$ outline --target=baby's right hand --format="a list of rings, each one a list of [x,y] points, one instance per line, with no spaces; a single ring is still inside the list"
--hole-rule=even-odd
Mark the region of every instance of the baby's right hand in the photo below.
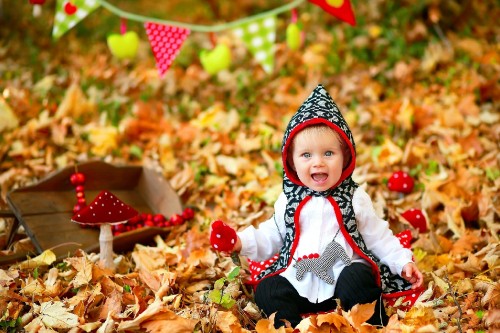
[[[232,251],[237,241],[237,235],[235,230],[223,222],[219,220],[216,221],[211,224],[211,230],[210,241],[212,248],[218,251],[228,252]]]

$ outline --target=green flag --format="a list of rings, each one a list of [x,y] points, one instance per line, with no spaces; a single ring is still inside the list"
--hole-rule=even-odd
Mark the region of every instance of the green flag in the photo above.
[[[100,2],[97,0],[57,0],[52,35],[55,40],[56,40],[82,20],[91,12],[100,6]]]
[[[273,14],[272,16],[265,17],[254,21],[242,24],[233,30],[233,33],[242,40],[253,55],[258,63],[262,65],[263,69],[268,73],[272,72],[274,65],[274,47],[276,36],[276,18]]]

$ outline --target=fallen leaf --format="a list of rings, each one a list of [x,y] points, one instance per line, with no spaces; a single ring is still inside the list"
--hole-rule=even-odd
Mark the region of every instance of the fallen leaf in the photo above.
[[[33,269],[40,266],[47,266],[53,263],[56,259],[56,257],[54,253],[50,250],[46,250],[39,255],[35,257],[22,262],[17,265],[21,269]]]
[[[66,330],[76,326],[79,324],[77,316],[70,312],[70,308],[69,310],[62,301],[50,301],[49,302],[45,302],[40,305],[40,313],[41,319],[44,325],[50,328],[57,329],[62,329]]]

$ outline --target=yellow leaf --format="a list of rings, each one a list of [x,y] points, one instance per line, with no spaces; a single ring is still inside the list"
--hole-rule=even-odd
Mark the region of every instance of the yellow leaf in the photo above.
[[[88,137],[89,141],[92,145],[91,152],[98,156],[105,156],[113,151],[113,150],[118,148],[118,132],[117,128],[112,126],[98,127],[97,128],[95,124],[91,124],[87,129]]]
[[[72,84],[68,89],[65,94],[63,100],[60,104],[56,112],[55,118],[60,119],[58,118],[69,117],[76,119],[86,114],[94,114],[96,109],[96,105],[87,99],[80,87],[76,84]]]
[[[19,126],[19,121],[10,107],[1,96],[0,98],[0,132],[3,132],[4,130],[13,129]]]
[[[27,260],[20,263],[19,264],[19,268],[22,269],[35,268],[41,266],[47,266],[53,263],[56,259],[56,257],[54,253],[50,250],[46,250],[36,257]]]

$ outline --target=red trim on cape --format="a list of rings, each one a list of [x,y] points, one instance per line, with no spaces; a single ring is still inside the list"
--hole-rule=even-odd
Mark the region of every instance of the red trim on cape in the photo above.
[[[287,267],[285,267],[263,277],[263,278],[256,281],[256,284],[264,279],[272,276],[277,275],[284,271],[289,267],[292,262],[293,258],[293,255],[298,245],[299,240],[300,236],[300,213],[303,207],[312,197],[310,196],[306,196],[299,204],[296,209],[295,215],[294,216],[295,232],[295,236],[292,245],[290,249],[290,255],[289,260],[286,266]]]
[[[341,221],[342,223],[339,222],[339,227],[346,240],[353,250],[357,254],[364,259],[369,263],[376,277],[377,286],[381,286],[381,278],[379,269],[376,263],[365,254],[358,246],[354,241],[351,236],[346,229],[343,221],[343,217],[339,207],[336,201],[331,197],[327,197],[328,201],[332,204],[335,214],[337,218],[337,221]]]

